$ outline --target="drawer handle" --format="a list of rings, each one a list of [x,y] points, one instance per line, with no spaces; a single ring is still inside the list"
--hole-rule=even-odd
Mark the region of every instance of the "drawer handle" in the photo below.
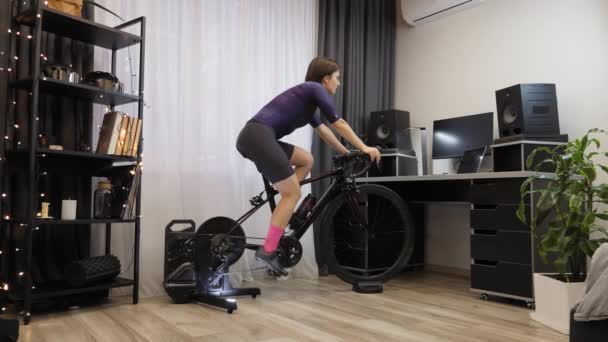
[[[498,232],[497,230],[489,230],[475,229],[474,231],[474,235],[481,235],[492,236],[496,236]]]
[[[481,260],[475,259],[474,262],[477,265],[488,266],[492,267],[496,267],[498,263],[497,261]]]

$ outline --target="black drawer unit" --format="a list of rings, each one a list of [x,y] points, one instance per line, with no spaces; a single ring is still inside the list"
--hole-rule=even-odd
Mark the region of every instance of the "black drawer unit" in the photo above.
[[[478,205],[497,205],[502,204],[519,205],[521,196],[520,193],[520,189],[524,179],[496,179],[489,181],[475,181],[471,186],[470,197],[471,195],[471,203]]]
[[[493,295],[524,300],[533,303],[532,277],[537,261],[533,235],[529,226],[518,219],[516,213],[521,199],[520,190],[525,178],[499,178],[490,180],[473,180],[470,192],[472,206],[470,213],[471,239],[471,290],[486,295]],[[531,196],[527,196],[524,200],[526,207],[526,218],[529,223],[531,212]]]
[[[475,261],[471,266],[471,288],[477,292],[485,292],[489,294],[498,295],[508,294],[509,297],[518,298],[524,300],[533,300],[533,290],[532,277],[533,271],[531,266],[513,263],[500,262],[496,263],[490,263],[482,261]]]
[[[516,214],[519,205],[499,205],[491,208],[484,207],[471,209],[470,214],[470,224],[472,228],[477,229],[505,230],[522,231],[530,231],[530,226],[527,224],[519,220]],[[530,217],[530,206],[526,204],[526,217]]]
[[[529,232],[495,231],[475,231],[471,237],[471,258],[498,262],[498,261],[531,265],[532,259],[531,237]]]

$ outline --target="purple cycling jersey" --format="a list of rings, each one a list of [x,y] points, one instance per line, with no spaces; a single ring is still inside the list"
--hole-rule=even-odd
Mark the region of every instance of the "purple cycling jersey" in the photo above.
[[[271,127],[275,132],[277,140],[291,133],[296,129],[305,126],[307,123],[316,128],[321,124],[320,116],[315,114],[317,106],[331,124],[340,119],[332,99],[329,93],[322,84],[315,82],[304,82],[289,89],[278,95],[259,111],[250,121],[261,123]]]

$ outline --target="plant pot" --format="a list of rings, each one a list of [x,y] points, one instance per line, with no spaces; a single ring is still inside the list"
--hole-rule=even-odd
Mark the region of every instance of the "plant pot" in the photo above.
[[[80,17],[83,5],[83,0],[47,0],[48,2],[47,6],[50,8],[66,13],[71,15]]]
[[[543,274],[535,273],[533,277],[535,301],[536,310],[529,315],[532,319],[548,327],[567,335],[569,334],[570,318],[570,313],[571,309],[581,297],[584,293],[585,287],[585,282],[567,283],[554,278],[555,274]]]

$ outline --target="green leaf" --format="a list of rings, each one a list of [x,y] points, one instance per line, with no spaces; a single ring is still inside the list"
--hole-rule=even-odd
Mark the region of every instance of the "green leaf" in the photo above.
[[[596,177],[596,173],[595,168],[591,167],[582,167],[580,170],[581,174],[587,179],[589,183],[593,183],[594,180],[595,182]]]
[[[588,134],[592,134],[592,133],[594,134],[599,133],[608,134],[605,130],[597,128],[592,128],[594,129],[590,129],[587,133]]]
[[[601,233],[605,235],[606,236],[608,236],[608,229],[602,226],[596,225],[592,225],[590,229],[590,234],[593,233]]]
[[[588,139],[589,141],[588,135],[584,135],[582,139],[581,138],[580,150],[583,151],[587,148],[588,144]]]
[[[583,197],[580,194],[576,194],[572,196],[571,195],[569,203],[569,207],[571,211],[579,212],[582,206],[583,201]]]
[[[594,223],[596,216],[596,214],[592,212],[588,212],[590,213],[587,213],[583,221],[583,225],[588,226],[592,225]]]
[[[516,213],[516,214],[518,218],[521,222],[526,223],[525,206],[523,201],[520,202],[517,212]]]
[[[604,213],[595,213],[594,216],[602,220],[607,220],[608,222],[608,214]]]
[[[604,172],[608,173],[608,167],[607,167],[603,165],[598,165]]]
[[[530,169],[534,161],[534,159],[537,153],[541,152],[545,152],[549,154],[550,158],[554,159],[559,156],[551,149],[547,147],[540,147],[533,150],[528,157],[527,160],[526,164],[528,169]]]

